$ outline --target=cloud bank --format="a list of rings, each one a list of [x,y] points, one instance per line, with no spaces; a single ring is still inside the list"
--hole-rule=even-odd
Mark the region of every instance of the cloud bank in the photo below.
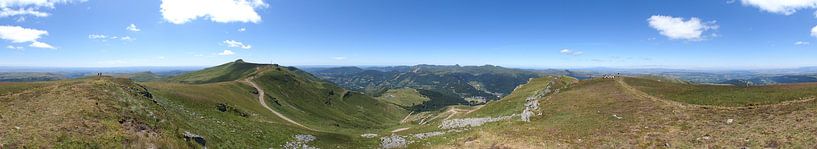
[[[805,9],[810,9],[817,8],[817,0],[741,0],[743,5],[756,7],[764,11],[774,13],[786,15],[790,15],[797,12],[798,10]]]
[[[30,47],[41,48],[54,49],[56,48],[48,44],[43,42],[37,41],[43,36],[48,35],[47,31],[35,29],[25,28],[18,26],[0,26],[0,39],[11,41],[13,43],[23,43],[30,42]]]
[[[261,0],[162,0],[162,4],[160,6],[163,18],[167,21],[174,24],[183,24],[201,18],[210,20],[214,22],[225,23],[235,22],[250,23],[257,23],[261,21],[261,18],[256,11],[256,9],[269,7],[268,5]]]

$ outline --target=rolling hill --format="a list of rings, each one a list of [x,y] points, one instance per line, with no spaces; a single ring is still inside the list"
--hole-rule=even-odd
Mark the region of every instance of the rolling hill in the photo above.
[[[244,62],[243,60],[239,59],[236,61],[209,68],[205,68],[204,70],[196,71],[184,74],[167,79],[172,82],[189,83],[198,84],[219,82],[239,80],[239,79],[248,77],[251,74],[255,72],[257,67],[263,66],[263,64],[257,64]]]
[[[386,128],[394,126],[407,112],[401,108],[359,93],[346,90],[323,81],[293,67],[246,63],[241,60],[176,77],[174,82],[154,82],[136,83],[128,79],[103,76],[47,82],[25,83],[0,83],[0,101],[2,105],[0,120],[0,146],[16,148],[196,148],[205,146],[219,148],[275,148],[299,146],[322,147],[375,147],[378,139],[363,139],[359,136],[364,133],[379,134]]]
[[[19,148],[297,148],[317,147],[322,148],[742,148],[808,148],[817,146],[817,91],[817,84],[810,83],[746,87],[696,84],[654,76],[578,79],[567,76],[547,76],[527,79],[502,98],[479,105],[440,103],[440,98],[458,98],[434,90],[405,87],[386,90],[378,97],[345,89],[294,67],[248,63],[240,60],[171,78],[167,81],[137,82],[126,78],[99,76],[53,81],[21,83],[0,83],[0,147]],[[425,75],[440,76],[478,74],[469,70],[446,71],[430,69]],[[391,72],[395,73],[402,68],[393,67]],[[357,73],[372,71],[380,70],[363,70]]]
[[[749,89],[732,86],[710,86],[658,81],[651,78],[632,78],[627,77],[612,79],[594,79],[578,81],[566,81],[564,85],[553,79],[540,78],[532,80],[501,100],[489,103],[467,114],[455,115],[447,120],[421,125],[397,134],[416,142],[407,145],[411,148],[744,148],[808,148],[817,146],[817,125],[813,125],[817,120],[817,103],[814,99],[817,92],[812,90],[817,84],[783,85]],[[471,125],[465,129],[451,129],[447,131],[439,131],[451,122],[479,122],[481,125]],[[760,102],[737,95],[750,92],[753,96],[769,98],[769,101]],[[440,132],[431,137],[416,139],[418,134],[426,134],[430,132]],[[531,110],[528,122],[524,121],[525,110]],[[701,88],[714,90],[719,93],[698,92]],[[550,89],[550,94],[536,95]],[[535,105],[525,101],[537,101]],[[684,96],[700,94],[700,96]]]
[[[770,85],[785,84],[806,83],[810,83],[817,82],[817,76],[813,75],[782,75],[780,76],[768,76],[756,77],[748,79],[736,79],[719,82],[722,84],[729,84],[737,86],[759,86]]]

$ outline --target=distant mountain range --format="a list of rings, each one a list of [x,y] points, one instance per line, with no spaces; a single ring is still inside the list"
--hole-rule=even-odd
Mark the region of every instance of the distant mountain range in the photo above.
[[[156,81],[165,78],[183,74],[193,71],[203,69],[200,67],[123,67],[101,68],[92,68],[52,67],[0,67],[0,82],[23,82],[46,81],[81,78],[91,76],[95,76],[99,73],[110,76],[126,78],[129,78],[139,82],[152,81]]]
[[[343,87],[375,96],[379,96],[388,90],[406,88],[416,89],[421,94],[431,99],[424,104],[418,105],[412,108],[419,110],[429,110],[457,104],[475,104],[498,99],[510,93],[518,86],[525,83],[530,79],[550,75],[557,75],[570,74],[565,71],[536,71],[508,68],[490,65],[479,66],[439,65],[418,65],[412,66],[368,67],[342,67],[305,69],[309,72],[321,78],[335,83]]]

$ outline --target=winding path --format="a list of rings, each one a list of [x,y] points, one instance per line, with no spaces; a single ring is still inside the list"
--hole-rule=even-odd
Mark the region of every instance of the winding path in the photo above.
[[[242,81],[248,83],[258,91],[258,98],[261,105],[273,113],[280,118],[288,122],[296,125],[303,128],[313,131],[318,131],[318,130],[307,127],[297,122],[296,122],[282,114],[274,110],[267,105],[264,99],[264,94],[265,96],[264,90],[259,87],[258,85],[251,81],[255,78],[254,77],[250,77]]]

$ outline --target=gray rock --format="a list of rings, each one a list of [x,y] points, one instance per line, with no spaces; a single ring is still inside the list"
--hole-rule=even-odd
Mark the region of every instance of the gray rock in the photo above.
[[[318,149],[317,147],[313,147],[308,145],[308,143],[313,141],[317,139],[316,137],[311,135],[305,134],[299,134],[294,136],[295,140],[295,141],[288,142],[282,146],[283,148],[288,149]]]
[[[206,142],[205,138],[199,135],[191,133],[187,131],[185,131],[183,135],[186,141],[190,141],[192,140],[199,144],[203,146],[203,148],[206,148]]]
[[[407,146],[408,142],[406,139],[398,135],[396,135],[392,134],[394,135],[383,137],[381,137],[381,148],[387,149],[396,148],[404,148]]]
[[[551,87],[553,83],[552,81],[548,83],[548,85],[543,90],[539,91],[533,95],[530,96],[526,98],[526,102],[524,106],[525,108],[521,114],[520,113],[521,120],[526,122],[530,122],[530,117],[534,116],[534,115],[533,111],[538,109],[539,107],[539,99],[544,97],[552,92]],[[556,91],[558,92],[558,88]]]
[[[470,127],[480,126],[485,123],[511,119],[514,116],[501,116],[499,117],[491,118],[493,117],[478,118],[471,118],[455,119],[447,120],[443,121],[439,128],[446,129],[448,129]]]
[[[417,134],[414,134],[414,137],[417,139],[423,139],[431,137],[445,134],[445,132],[433,131],[435,132],[429,132]]]

